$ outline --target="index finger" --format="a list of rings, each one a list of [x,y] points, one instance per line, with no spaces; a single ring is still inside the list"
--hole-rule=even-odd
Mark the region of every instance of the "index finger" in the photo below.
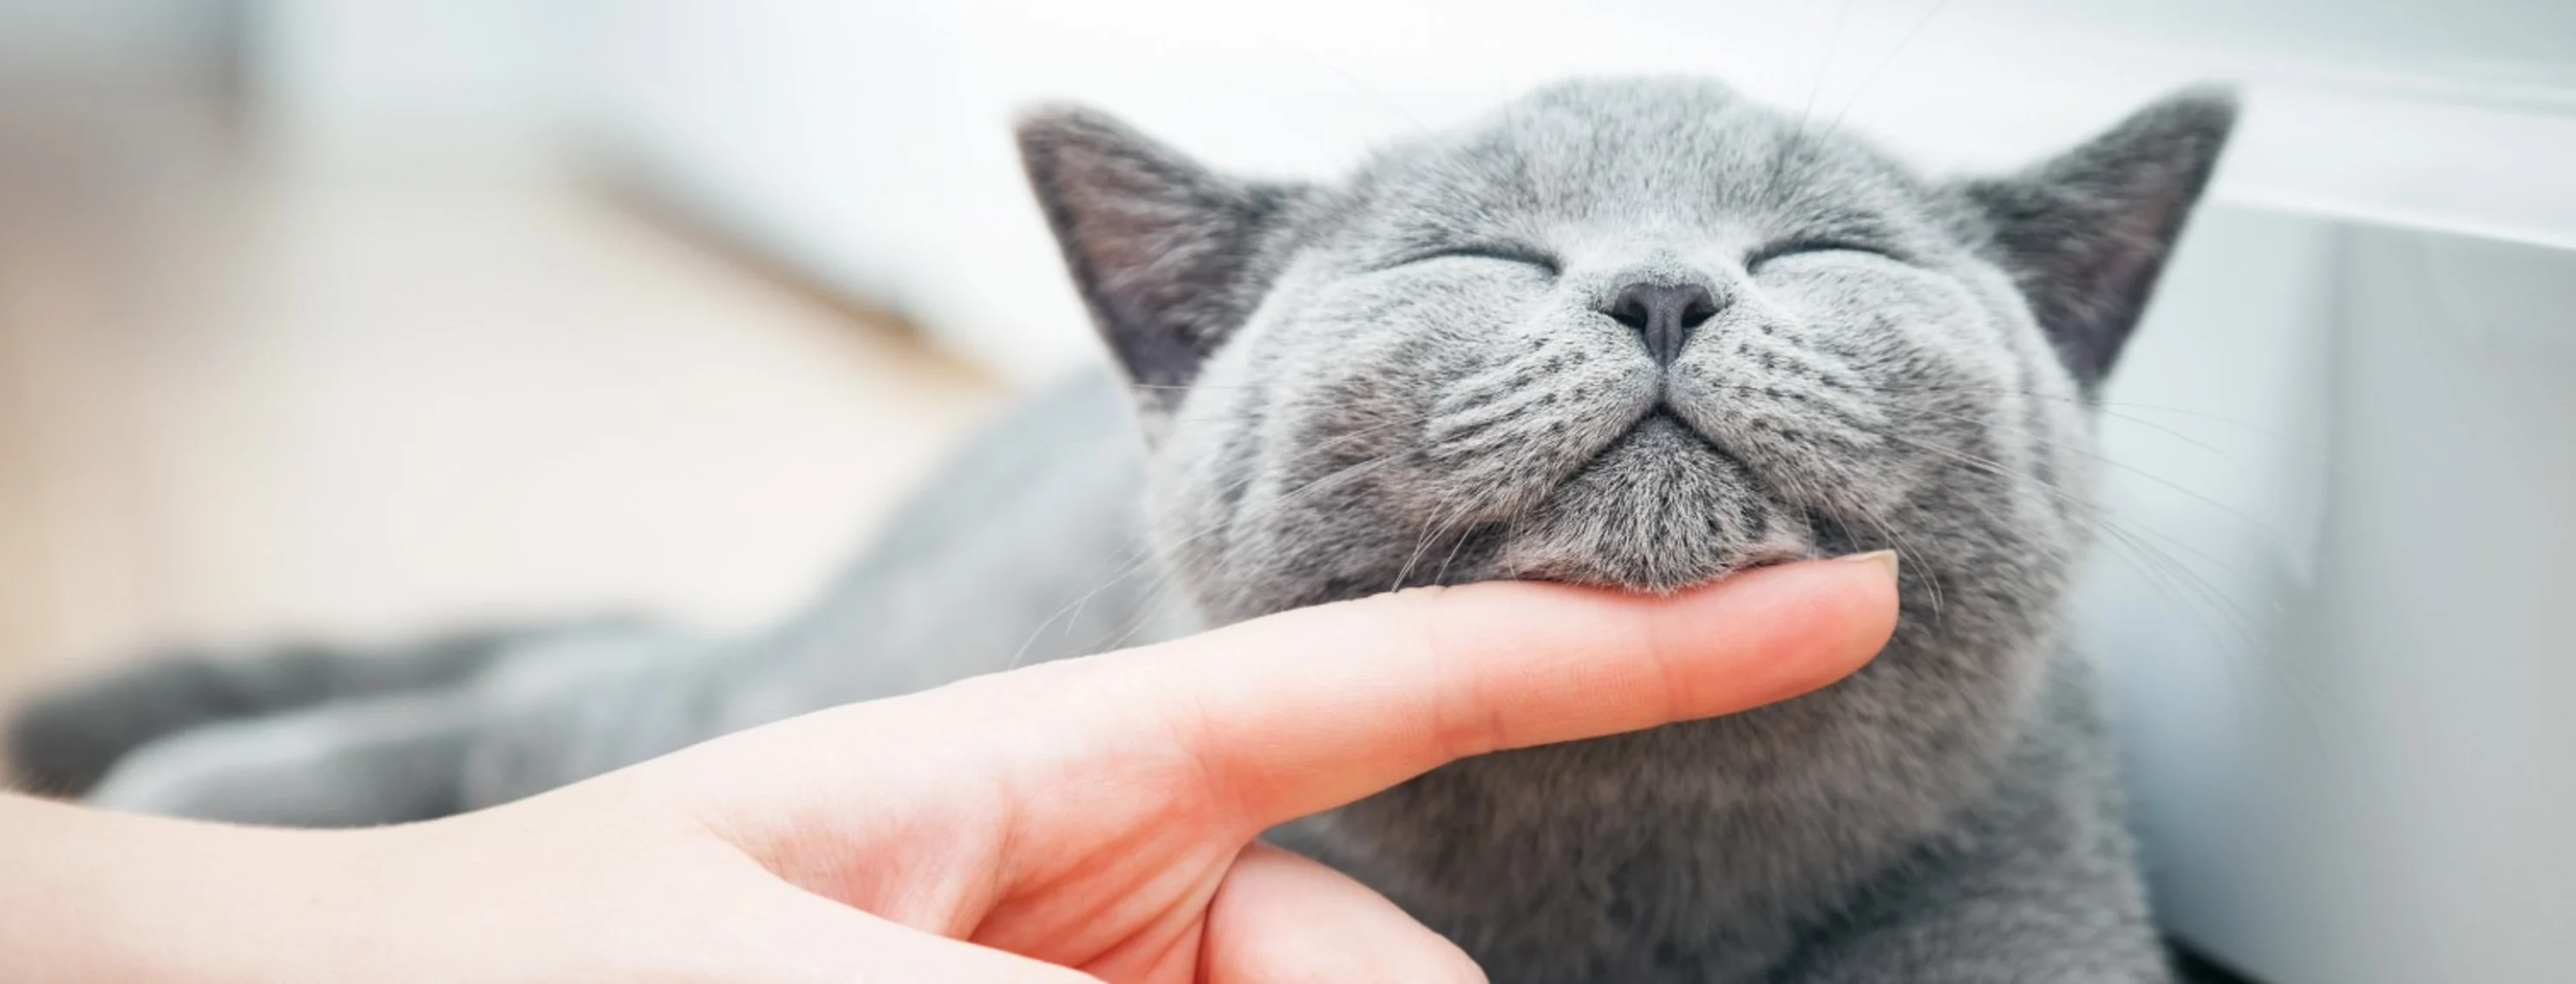
[[[1169,643],[1082,660],[1069,671],[1126,678],[1115,689],[1151,706],[1100,706],[1099,729],[1148,728],[1136,741],[1166,741],[1253,830],[1346,804],[1459,758],[1726,714],[1804,693],[1856,671],[1884,646],[1896,622],[1895,556],[1885,553],[1756,569],[1666,598],[1554,584],[1500,582],[1411,591],[1287,612]],[[1138,747],[1134,742],[1107,741],[1096,747]]]

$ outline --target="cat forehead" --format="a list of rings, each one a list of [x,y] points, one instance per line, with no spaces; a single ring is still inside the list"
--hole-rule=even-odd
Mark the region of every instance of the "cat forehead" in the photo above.
[[[1588,221],[1749,222],[1766,226],[1871,223],[1910,224],[1925,213],[1926,192],[1920,180],[1894,160],[1834,129],[1829,120],[1807,120],[1754,103],[1713,82],[1689,79],[1585,80],[1543,89],[1464,129],[1401,146],[1378,157],[1351,181],[1352,211],[1365,214],[1380,231],[1401,234]]]

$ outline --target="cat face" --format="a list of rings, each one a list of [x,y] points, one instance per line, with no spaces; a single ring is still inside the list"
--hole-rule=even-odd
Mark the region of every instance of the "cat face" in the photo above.
[[[2112,361],[2221,145],[2233,113],[2224,98],[2191,94],[2156,105],[2089,145],[2013,179],[1934,185],[1857,141],[1746,102],[1714,84],[1680,79],[1565,83],[1527,97],[1474,126],[1391,150],[1336,186],[1255,184],[1218,177],[1100,117],[1077,111],[1034,116],[1021,130],[1030,172],[1088,303],[1136,389],[1154,454],[1150,508],[1158,545],[1205,615],[1220,621],[1416,584],[1529,577],[1667,591],[1769,561],[1891,547],[1906,555],[1908,603],[2006,631],[2044,616],[2084,538],[2089,392]]]

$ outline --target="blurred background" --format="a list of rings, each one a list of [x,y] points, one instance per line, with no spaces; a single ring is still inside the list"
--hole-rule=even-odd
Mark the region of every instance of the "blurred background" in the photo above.
[[[2564,928],[2576,914],[2576,644],[2555,617],[2576,584],[2576,4],[2555,0],[1640,0],[792,2],[785,0],[0,0],[0,702],[41,680],[166,644],[398,636],[466,621],[627,608],[741,626],[795,603],[940,452],[1011,391],[1094,357],[1089,333],[1020,183],[1006,133],[1013,108],[1052,98],[1100,104],[1220,166],[1283,177],[1331,174],[1375,143],[1461,120],[1531,85],[1573,73],[1679,71],[1718,75],[1760,99],[1875,136],[1943,172],[2006,168],[2077,139],[2169,87],[2232,79],[2249,98],[2245,125],[2105,405],[2103,489],[2114,519],[2082,595],[2081,640],[2112,668],[2160,905],[2179,935],[2261,982],[2576,981]]]

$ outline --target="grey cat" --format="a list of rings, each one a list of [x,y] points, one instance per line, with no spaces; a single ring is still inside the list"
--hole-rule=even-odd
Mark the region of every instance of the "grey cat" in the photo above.
[[[1218,175],[1094,112],[1043,111],[1019,130],[1031,182],[1127,385],[1095,373],[1034,399],[964,451],[802,619],[753,639],[700,640],[622,623],[538,632],[448,656],[433,673],[204,662],[145,671],[35,709],[18,729],[21,759],[72,784],[114,759],[93,800],[134,809],[308,825],[393,822],[497,803],[778,716],[1405,585],[1532,577],[1664,591],[1765,562],[1893,547],[1905,558],[1901,627],[1879,660],[1828,690],[1729,718],[1464,761],[1272,836],[1355,874],[1464,946],[1499,981],[2166,981],[2085,662],[2061,652],[2057,622],[2070,571],[2090,536],[2091,406],[2217,158],[2235,114],[2227,96],[2196,91],[2163,100],[2068,154],[2000,180],[1931,182],[1846,134],[1761,108],[1708,81],[1662,78],[1571,82],[1542,90],[1471,126],[1390,149],[1338,184],[1249,182]],[[201,718],[206,696],[289,692],[302,704],[158,736],[147,725],[81,738],[75,725],[117,707],[126,721]]]

